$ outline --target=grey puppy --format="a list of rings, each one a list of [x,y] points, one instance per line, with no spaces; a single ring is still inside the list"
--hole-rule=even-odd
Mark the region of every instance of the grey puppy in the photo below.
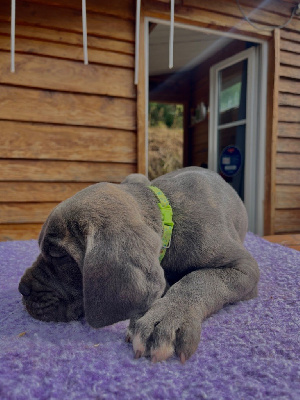
[[[190,167],[170,173],[156,179],[151,183],[163,191],[172,206],[174,226],[171,244],[160,264],[159,255],[162,244],[162,222],[157,196],[147,187],[150,183],[142,174],[129,175],[122,184],[99,183],[86,188],[60,204],[53,210],[44,225],[39,238],[40,254],[31,268],[27,269],[18,286],[27,310],[34,318],[46,321],[66,321],[75,320],[83,316],[92,327],[99,328],[121,320],[130,319],[127,339],[133,343],[135,358],[150,356],[153,362],[165,360],[175,352],[184,363],[196,350],[200,339],[201,323],[203,319],[222,308],[226,304],[256,297],[259,270],[256,262],[244,247],[243,243],[247,229],[247,215],[244,205],[234,190],[216,173],[197,167]]]

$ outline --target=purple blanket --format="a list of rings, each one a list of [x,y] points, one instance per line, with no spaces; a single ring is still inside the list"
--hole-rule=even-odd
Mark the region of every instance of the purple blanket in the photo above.
[[[37,241],[9,242],[0,242],[0,269],[1,273],[0,290],[0,399],[68,399],[131,399],[244,399],[300,399],[300,252],[267,242],[249,233],[244,244],[258,261],[261,271],[258,298],[226,307],[203,323],[201,341],[197,351],[184,366],[174,357],[165,362],[153,364],[147,359],[134,360],[132,346],[124,341],[127,321],[97,330],[91,328],[84,321],[68,323],[46,323],[32,319],[23,308],[20,295],[17,290],[19,280],[26,268],[31,265],[38,253]]]

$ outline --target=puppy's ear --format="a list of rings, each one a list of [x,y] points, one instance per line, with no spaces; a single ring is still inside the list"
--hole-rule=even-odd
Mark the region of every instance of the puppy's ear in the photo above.
[[[158,260],[161,243],[160,237],[145,224],[140,225],[119,230],[112,228],[103,229],[95,234],[88,237],[86,253],[83,268],[83,284],[85,316],[88,323],[93,327],[97,328],[112,324],[116,322],[130,318],[137,313],[146,311],[154,301],[162,295],[166,284],[163,271]]]

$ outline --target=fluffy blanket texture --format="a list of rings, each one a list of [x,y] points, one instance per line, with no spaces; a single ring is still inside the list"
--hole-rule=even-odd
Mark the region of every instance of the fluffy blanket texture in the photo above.
[[[0,243],[0,268],[1,272],[0,291],[0,399],[81,399],[219,399],[300,399],[300,252],[267,242],[249,233],[244,244],[257,260],[261,270],[258,298],[228,306],[208,319],[203,323],[201,341],[197,351],[184,366],[174,357],[165,362],[153,364],[147,359],[134,360],[132,346],[124,341],[127,321],[97,330],[91,328],[83,321],[68,323],[46,323],[32,319],[24,309],[17,289],[19,280],[26,268],[31,265],[38,253],[37,241],[7,242]]]

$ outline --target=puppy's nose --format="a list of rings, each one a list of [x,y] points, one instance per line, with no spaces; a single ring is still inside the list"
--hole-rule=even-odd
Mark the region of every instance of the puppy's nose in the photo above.
[[[21,294],[26,297],[30,295],[31,291],[31,290],[24,282],[20,282],[18,289]]]

